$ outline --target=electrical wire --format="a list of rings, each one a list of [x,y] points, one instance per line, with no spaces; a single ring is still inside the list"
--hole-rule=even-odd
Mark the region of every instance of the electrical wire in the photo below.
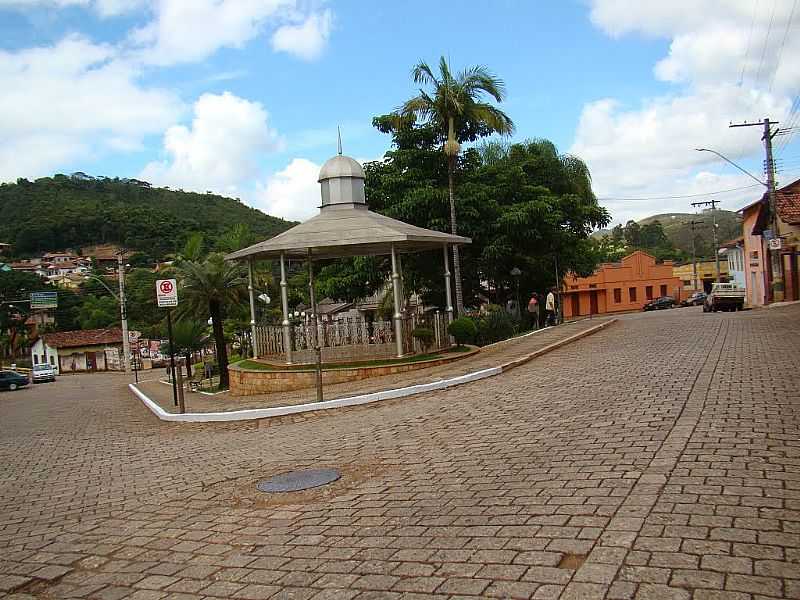
[[[782,55],[788,34],[792,24],[797,3],[797,0],[794,0],[788,21],[785,29],[783,38],[777,55],[776,66],[770,79],[770,83],[768,87],[768,91],[771,92],[781,61]]]
[[[761,187],[757,184],[753,184],[751,185],[710,192],[694,194],[665,196],[647,197],[598,197],[597,201],[645,201],[658,200],[677,199],[703,197],[711,195],[715,195],[739,191],[756,187]]]
[[[742,67],[738,83],[738,87],[742,87],[744,81],[744,77],[750,51],[756,17],[758,13],[758,8],[759,0],[755,1],[753,11],[745,54],[742,63]]]
[[[764,40],[761,57],[756,75],[755,82],[756,84],[760,81],[761,77],[761,71],[765,60],[766,52],[773,25],[774,19],[775,10],[778,0],[774,0],[771,13],[768,28]]]

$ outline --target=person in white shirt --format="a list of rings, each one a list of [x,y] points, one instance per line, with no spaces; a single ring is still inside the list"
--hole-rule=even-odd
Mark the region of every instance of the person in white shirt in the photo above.
[[[546,325],[555,325],[556,323],[555,317],[556,305],[554,290],[551,288],[548,292],[546,299],[545,305],[546,317]]]

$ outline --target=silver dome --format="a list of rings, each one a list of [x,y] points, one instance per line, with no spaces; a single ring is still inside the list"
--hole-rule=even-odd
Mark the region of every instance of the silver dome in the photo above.
[[[353,177],[363,179],[365,178],[364,172],[362,166],[355,160],[349,157],[342,155],[337,155],[325,162],[320,171],[318,181],[321,182],[328,179],[340,177]]]

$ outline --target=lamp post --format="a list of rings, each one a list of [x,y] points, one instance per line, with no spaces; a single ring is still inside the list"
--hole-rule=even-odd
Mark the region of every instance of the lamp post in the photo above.
[[[758,183],[767,188],[768,199],[772,225],[772,233],[774,237],[778,237],[777,224],[777,216],[775,202],[775,193],[774,171],[772,163],[772,153],[770,139],[767,132],[767,138],[765,141],[767,144],[767,183],[761,180],[742,167],[715,150],[704,148],[696,148],[695,150],[699,152],[709,152],[717,156],[737,169]],[[779,251],[769,249],[770,256],[769,267],[767,273],[771,272],[773,284],[781,283],[782,275],[779,267],[780,263],[779,255]],[[717,282],[720,282],[719,273],[719,248],[716,247],[716,222],[714,219],[715,252],[717,263]],[[712,217],[713,215],[713,205],[712,203]]]
[[[130,344],[127,318],[125,294],[124,283],[124,267],[130,266],[122,264],[121,255],[118,255],[118,264],[119,270],[118,274],[120,286],[120,290],[119,294],[115,293],[102,279],[94,275],[84,275],[84,280],[94,280],[101,284],[115,299],[119,304],[120,310],[123,344],[123,364],[125,373],[130,373],[131,369],[130,360]]]

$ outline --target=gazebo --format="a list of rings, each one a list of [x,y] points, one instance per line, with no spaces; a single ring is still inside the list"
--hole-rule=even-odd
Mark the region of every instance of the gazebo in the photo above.
[[[353,159],[342,155],[341,151],[324,164],[319,173],[322,201],[319,214],[308,220],[274,237],[227,255],[226,260],[248,261],[249,295],[254,356],[260,356],[256,340],[255,295],[253,285],[253,262],[260,259],[280,259],[283,348],[287,365],[292,363],[290,320],[286,260],[297,259],[308,261],[311,310],[313,314],[317,356],[319,352],[316,303],[313,282],[313,261],[358,256],[390,255],[392,268],[394,338],[398,358],[404,354],[402,335],[402,277],[401,254],[440,249],[444,258],[445,304],[448,321],[452,321],[451,280],[448,258],[448,249],[451,245],[472,243],[469,238],[417,227],[368,210],[365,196],[365,176],[361,165]]]

